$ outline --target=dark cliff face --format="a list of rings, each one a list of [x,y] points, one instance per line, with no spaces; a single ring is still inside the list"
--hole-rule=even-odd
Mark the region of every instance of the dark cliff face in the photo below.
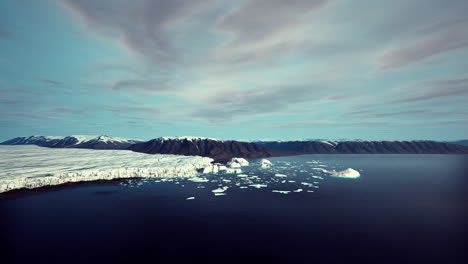
[[[251,158],[269,157],[273,155],[271,151],[264,147],[258,144],[252,143],[227,140],[226,141],[206,139],[164,139],[158,138],[149,141],[132,145],[128,149],[138,152],[153,154],[165,154],[188,155],[194,155],[214,158],[216,160],[226,160],[234,157]]]
[[[275,152],[279,152],[288,154],[468,154],[468,147],[464,146],[441,142],[429,141],[347,141],[327,143],[320,141],[292,141],[288,142],[258,142],[258,143]]]

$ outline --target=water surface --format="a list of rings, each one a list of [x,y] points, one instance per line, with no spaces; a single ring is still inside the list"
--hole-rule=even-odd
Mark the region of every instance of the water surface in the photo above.
[[[468,211],[467,173],[468,155],[304,155],[300,156],[271,158],[274,165],[272,169],[259,169],[256,165],[244,169],[245,177],[221,174],[205,176],[210,182],[194,182],[184,179],[164,180],[136,180],[60,187],[23,194],[0,195],[0,230],[4,263],[49,263],[134,261],[150,259],[152,263],[162,260],[193,262],[199,258],[207,263],[238,263],[242,261],[258,261],[274,263],[340,263],[352,261],[383,263],[428,262],[463,263],[466,258],[463,248],[467,241],[466,227]],[[362,176],[358,179],[343,179],[327,177],[319,168],[343,170],[349,167],[359,170]],[[214,196],[213,189],[228,187],[223,196]],[[272,190],[292,191],[288,194],[276,193]],[[250,187],[255,184],[268,185],[261,188]],[[274,176],[283,173],[286,177]]]

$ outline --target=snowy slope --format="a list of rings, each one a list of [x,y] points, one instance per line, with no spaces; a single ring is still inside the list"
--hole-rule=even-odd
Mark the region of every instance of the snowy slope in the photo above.
[[[15,189],[26,188],[34,188],[71,182],[75,182],[99,180],[107,180],[121,178],[144,177],[156,178],[163,177],[192,177],[197,174],[197,170],[211,165],[212,159],[207,157],[166,155],[150,155],[124,150],[114,150],[102,151],[79,149],[59,149],[43,148],[29,145],[27,146],[0,146],[0,189],[0,193]]]
[[[131,145],[142,141],[113,137],[102,135],[73,135],[71,136],[62,137],[58,136],[40,136],[18,137],[1,143],[1,145],[36,145],[45,147],[58,148],[78,148],[101,149],[126,149]]]

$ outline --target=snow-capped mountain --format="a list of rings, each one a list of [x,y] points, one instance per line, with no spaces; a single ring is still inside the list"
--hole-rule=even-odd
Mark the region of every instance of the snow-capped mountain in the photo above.
[[[141,142],[141,141],[122,138],[112,137],[104,135],[97,136],[83,135],[74,135],[70,136],[63,137],[57,136],[39,136],[19,137],[0,143],[0,144],[5,145],[36,145],[44,147],[57,148],[75,148],[98,149],[125,149],[133,144]]]

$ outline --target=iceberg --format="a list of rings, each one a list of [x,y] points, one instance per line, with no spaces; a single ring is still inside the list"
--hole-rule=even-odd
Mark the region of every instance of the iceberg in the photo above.
[[[213,159],[205,157],[156,154],[152,155],[125,150],[96,150],[72,148],[59,149],[51,148],[44,148],[33,145],[17,145],[13,146],[5,145],[0,147],[0,193],[16,189],[26,188],[30,189],[67,183],[132,178],[174,178],[178,177],[189,178],[199,175],[197,171],[210,165]]]
[[[242,158],[232,158],[230,162],[228,162],[228,166],[229,165],[232,163],[237,163],[241,166],[248,166],[249,164],[249,163],[246,159]],[[233,167],[232,165],[231,167]]]
[[[262,159],[260,163],[261,167],[264,168],[269,168],[273,165],[272,164],[269,160],[265,159]]]
[[[333,171],[321,170],[325,173],[331,174],[329,175],[333,177],[346,178],[358,178],[360,177],[360,173],[357,171],[351,168],[348,168],[348,169],[341,171],[331,170]]]

